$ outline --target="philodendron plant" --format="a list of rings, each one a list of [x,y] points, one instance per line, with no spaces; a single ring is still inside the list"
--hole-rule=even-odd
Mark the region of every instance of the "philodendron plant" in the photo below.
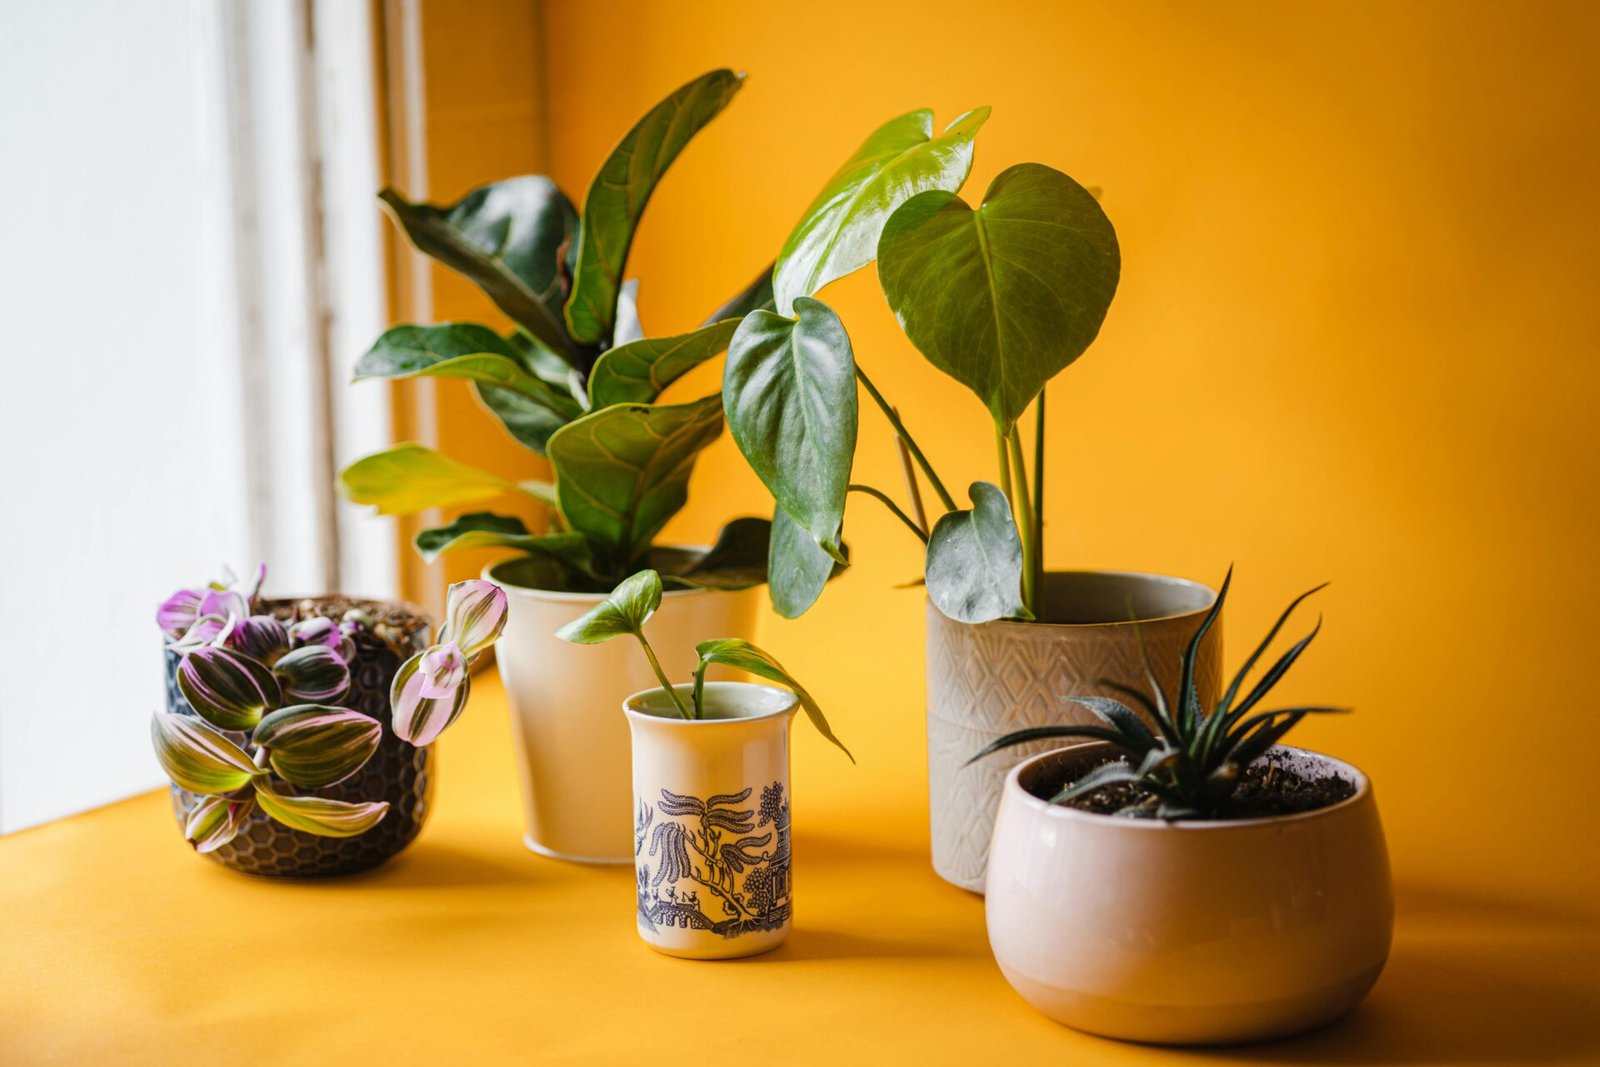
[[[1102,696],[1069,696],[1065,698],[1089,710],[1103,725],[1055,725],[1018,730],[994,741],[973,756],[969,763],[1002,749],[1036,741],[1054,739],[1108,742],[1125,758],[1100,765],[1062,786],[1050,800],[1066,805],[1108,786],[1132,786],[1132,794],[1114,815],[1168,819],[1219,819],[1234,816],[1239,787],[1246,771],[1307,715],[1346,712],[1348,708],[1312,705],[1253,711],[1316,637],[1321,621],[1304,637],[1290,646],[1247,692],[1242,692],[1248,676],[1299,604],[1323,587],[1316,587],[1292,601],[1213,706],[1205,707],[1199,695],[1196,667],[1201,641],[1220,613],[1231,582],[1231,569],[1214,603],[1184,651],[1176,700],[1167,699],[1139,643],[1148,690],[1142,691],[1110,682],[1103,683],[1135,702],[1155,726],[1155,731],[1124,701]]]
[[[373,828],[388,814],[388,802],[350,802],[293,793],[335,785],[364,768],[384,737],[380,721],[338,702],[348,693],[359,634],[369,633],[387,641],[402,656],[409,648],[360,609],[348,611],[340,622],[318,616],[289,624],[266,609],[258,594],[265,567],[247,584],[232,582],[177,592],[158,609],[158,622],[181,659],[176,670],[177,686],[196,715],[160,713],[151,722],[156,757],[174,784],[201,799],[188,816],[184,834],[199,852],[211,852],[232,840],[257,810],[287,827],[323,837],[352,837]],[[505,623],[505,593],[489,581],[457,583],[449,590],[447,622],[437,644],[410,657],[397,672],[391,693],[393,735],[420,748],[430,743],[463,711],[470,688],[469,663],[495,640]]]
[[[670,405],[655,402],[667,385],[724,351],[745,312],[771,303],[766,271],[692,332],[645,338],[625,268],[636,227],[658,181],[692,137],[725,108],[744,78],[725,68],[700,76],[658,103],[616,145],[589,187],[581,214],[549,177],[524,176],[484,185],[448,207],[412,203],[390,188],[380,196],[415,247],[476,283],[515,326],[508,335],[478,324],[401,325],[386,331],[356,365],[356,378],[452,377],[471,381],[478,397],[515,440],[550,461],[555,483],[505,480],[410,442],[361,459],[341,473],[348,497],[390,515],[477,504],[508,493],[522,493],[552,507],[550,531],[531,533],[520,518],[477,511],[416,535],[416,547],[425,559],[463,547],[507,547],[542,560],[539,584],[577,591],[603,592],[643,565],[657,566],[671,585],[742,589],[765,581],[769,522],[759,518],[729,522],[710,553],[656,550],[652,539],[683,505],[697,454],[721,434],[724,422],[720,395]]]
[[[794,692],[810,721],[822,735],[855,762],[848,749],[836,738],[816,700],[772,656],[747,641],[730,638],[706,640],[695,645],[699,660],[692,677],[691,700],[686,703],[666,675],[644,633],[645,624],[660,606],[663,589],[661,575],[648,568],[625,579],[600,604],[555,632],[557,637],[578,644],[599,644],[621,635],[631,635],[638,641],[656,677],[684,720],[704,719],[703,693],[706,669],[715,662],[776,682]]]
[[[848,492],[880,499],[926,546],[925,582],[934,605],[958,622],[1035,618],[1040,609],[1046,384],[1085,351],[1097,334],[1117,285],[1121,261],[1115,232],[1093,194],[1061,172],[1035,162],[1013,166],[994,178],[976,209],[956,195],[971,169],[974,140],[990,111],[982,107],[958,118],[936,135],[930,110],[913,111],[880,126],[838,170],[801,217],[776,260],[772,277],[775,307],[748,312],[730,341],[723,397],[731,434],[776,501],[770,553],[771,596],[780,614],[798,616],[816,600],[835,565],[844,562],[839,543]],[[960,507],[898,412],[856,361],[843,322],[815,293],[877,259],[882,290],[906,334],[928,361],[974,391],[992,420],[998,479],[971,484],[971,509]],[[910,494],[909,513],[881,489],[850,481],[858,418],[858,381],[896,433]],[[923,505],[918,470],[943,510],[930,529]],[[1031,406],[1034,417],[1031,472],[1019,424]]]

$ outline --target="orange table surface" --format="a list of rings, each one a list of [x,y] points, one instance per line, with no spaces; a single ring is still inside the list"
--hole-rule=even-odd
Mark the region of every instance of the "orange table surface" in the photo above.
[[[927,861],[925,798],[883,788],[869,767],[830,775],[827,791],[807,789],[814,762],[840,756],[799,743],[795,779],[796,930],[780,950],[751,960],[701,964],[649,951],[634,933],[632,869],[569,865],[523,849],[502,690],[492,672],[480,676],[470,711],[443,742],[436,810],[417,842],[381,870],[341,880],[290,883],[240,876],[191,855],[173,826],[165,793],[154,793],[0,839],[0,1063],[429,1063],[440,1062],[1215,1064],[1244,1062],[1338,1064],[1600,1063],[1600,933],[1591,915],[1399,887],[1397,936],[1388,969],[1369,999],[1347,1019],[1299,1039],[1242,1048],[1173,1051],[1111,1042],[1066,1030],[1037,1014],[1010,990],[987,952],[982,899],[938,880]]]

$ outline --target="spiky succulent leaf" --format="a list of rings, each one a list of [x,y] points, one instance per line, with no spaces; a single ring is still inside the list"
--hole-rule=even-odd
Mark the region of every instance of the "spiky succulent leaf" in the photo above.
[[[341,838],[357,836],[373,828],[385,817],[390,806],[388,802],[370,802],[352,803],[315,797],[284,795],[272,791],[266,782],[258,782],[255,791],[256,802],[267,815],[285,826],[319,836]]]
[[[354,709],[308,704],[281,709],[266,716],[253,732],[254,743],[267,749],[270,766],[280,777],[301,788],[317,788],[334,784],[361,770],[375,753],[382,738],[382,725],[376,720]]]
[[[1066,699],[1087,709],[1108,724],[1126,739],[1125,747],[1131,750],[1144,751],[1155,746],[1157,741],[1148,728],[1128,706],[1112,698],[1096,696],[1074,696]]]
[[[1230,566],[1216,597],[1185,649],[1182,660],[1177,717],[1187,731],[1193,729],[1197,723],[1199,711],[1196,683],[1196,666],[1202,641],[1209,630],[1221,613],[1231,582],[1232,570]]]
[[[966,761],[967,766],[997,751],[1018,745],[1042,740],[1061,739],[1092,740],[1105,742],[1122,747],[1125,739],[1121,733],[1110,728],[1087,725],[1062,725],[1027,728],[1007,734],[986,745]]]
[[[253,728],[265,712],[282,704],[281,688],[271,669],[251,657],[225,647],[205,647],[191,650],[178,666],[177,679],[180,691],[194,710],[210,724],[220,729],[239,731]]]
[[[182,789],[200,796],[228,793],[243,787],[261,772],[247,753],[223,734],[194,717],[160,712],[152,718],[152,740],[158,760],[168,777]]]
[[[1114,762],[1101,765],[1091,770],[1061,790],[1051,798],[1053,803],[1064,803],[1082,796],[1104,786],[1122,783],[1141,783],[1140,772],[1125,762]]]
[[[230,842],[239,832],[245,820],[254,809],[254,801],[250,799],[234,799],[218,796],[203,797],[191,811],[185,823],[185,837],[199,854],[209,853]]]

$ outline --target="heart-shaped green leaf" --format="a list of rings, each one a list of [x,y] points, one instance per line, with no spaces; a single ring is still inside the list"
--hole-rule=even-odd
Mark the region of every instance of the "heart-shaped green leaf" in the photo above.
[[[724,109],[741,86],[743,76],[722,68],[685,84],[650,110],[619,142],[595,176],[585,198],[579,232],[572,290],[564,310],[572,337],[591,344],[612,339],[620,285],[634,231],[658,181],[693,136]]]
[[[1066,175],[1038,163],[1009,167],[993,181],[977,211],[952,194],[931,191],[908,200],[887,222],[878,249],[880,282],[908,337],[931,363],[974,390],[1003,430],[1008,430],[1049,380],[1075,360],[1096,337],[1120,279],[1120,255],[1114,229],[1094,197]]]
[[[382,737],[382,725],[376,720],[354,709],[309,704],[289,707],[269,714],[256,726],[253,735],[254,744],[268,748],[270,765],[279,776],[299,787],[314,788],[335,784],[360,770],[375,753]]]
[[[341,485],[347,497],[355,503],[376,505],[379,514],[409,514],[430,508],[477,503],[515,490],[537,495],[521,485],[455,461],[419,444],[406,443],[360,459],[341,472]]]
[[[769,596],[776,611],[785,618],[797,618],[810,608],[820,596],[827,582],[840,565],[820,547],[815,539],[778,507],[772,522],[769,549],[768,572]]]
[[[528,370],[524,355],[511,343],[486,327],[460,323],[429,326],[402,325],[387,330],[355,366],[356,379],[379,378],[399,379],[422,376],[462,378],[518,393],[567,421],[580,415],[583,408],[571,397]]]
[[[687,501],[687,484],[699,452],[722,433],[723,422],[720,397],[712,396],[682,405],[615,405],[592,413],[564,427],[550,438],[547,453],[556,474],[560,510],[573,530],[584,534],[606,558],[605,565],[624,565],[643,556],[655,534]]]
[[[307,796],[283,795],[273,792],[264,780],[256,785],[255,798],[262,811],[282,825],[318,836],[344,838],[357,836],[373,828],[385,817],[390,806],[388,802],[352,803]]]
[[[727,638],[701,642],[695,646],[701,661],[695,675],[696,696],[695,705],[700,706],[700,689],[703,683],[705,667],[712,663],[721,664],[777,682],[792,690],[796,695],[811,722],[826,739],[838,747],[855,763],[853,756],[832,731],[820,707],[808,691],[785,670],[779,662],[763,650],[748,642],[738,639]]]
[[[583,574],[592,574],[593,557],[587,541],[582,534],[571,532],[531,534],[520,518],[484,512],[464,514],[448,525],[419,532],[414,542],[424,561],[431,562],[444,552],[469,548],[512,548],[557,561]]]
[[[998,486],[982,481],[973,483],[968,491],[975,508],[944,514],[933,527],[927,550],[925,571],[929,598],[944,615],[959,622],[976,623],[1005,618],[1031,619],[1021,597],[1022,547],[1010,504]]]
[[[162,713],[152,718],[152,740],[158,760],[168,777],[183,790],[200,795],[222,794],[234,791],[249,783],[260,771],[247,753],[223,734],[192,716]]]
[[[662,581],[657,571],[647,569],[639,572],[622,581],[604,600],[584,614],[556,631],[556,636],[562,640],[582,644],[597,644],[623,634],[641,635],[644,625],[659,607],[662,595]]]
[[[390,188],[379,194],[418,249],[471,279],[514,321],[551,350],[581,368],[582,360],[557,311],[562,296],[558,249],[574,234],[577,222],[572,204],[548,177],[524,176],[482,186],[447,208],[409,202]]]
[[[740,322],[732,318],[683,335],[640,339],[609,350],[598,359],[590,375],[588,387],[592,408],[597,409],[620,403],[652,403],[671,382],[725,350]]]
[[[760,310],[744,318],[730,344],[722,388],[730,431],[753,469],[770,490],[780,509],[806,530],[829,555],[841,560],[838,539],[857,434],[858,406],[853,353],[843,324],[828,305],[805,296],[795,300],[796,319]]]
[[[922,109],[897,117],[875,130],[829,181],[808,208],[782,248],[773,270],[775,310],[790,315],[796,298],[813,295],[830,282],[858,270],[874,259],[884,222],[908,198],[928,190],[958,191],[970,173],[974,138],[991,111],[984,106],[960,116],[935,138],[931,110]]]

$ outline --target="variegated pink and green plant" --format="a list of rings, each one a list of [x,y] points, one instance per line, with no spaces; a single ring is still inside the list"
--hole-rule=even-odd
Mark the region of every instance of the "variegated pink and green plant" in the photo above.
[[[152,722],[153,747],[164,770],[178,787],[201,798],[189,813],[184,834],[199,852],[211,852],[232,840],[257,811],[288,827],[323,837],[354,837],[376,826],[388,812],[388,802],[350,802],[286,791],[318,789],[340,783],[363,769],[384,738],[383,723],[339,702],[350,692],[351,668],[363,631],[389,641],[384,626],[360,609],[348,611],[340,620],[317,616],[290,623],[270,612],[260,596],[264,565],[246,582],[232,578],[172,594],[157,611],[157,621],[180,660],[176,670],[177,686],[195,714],[157,713]],[[409,657],[397,671],[391,690],[391,730],[399,740],[421,748],[432,743],[464,711],[470,691],[470,665],[499,636],[506,618],[505,592],[488,581],[467,581],[449,589],[446,623],[436,644]]]

